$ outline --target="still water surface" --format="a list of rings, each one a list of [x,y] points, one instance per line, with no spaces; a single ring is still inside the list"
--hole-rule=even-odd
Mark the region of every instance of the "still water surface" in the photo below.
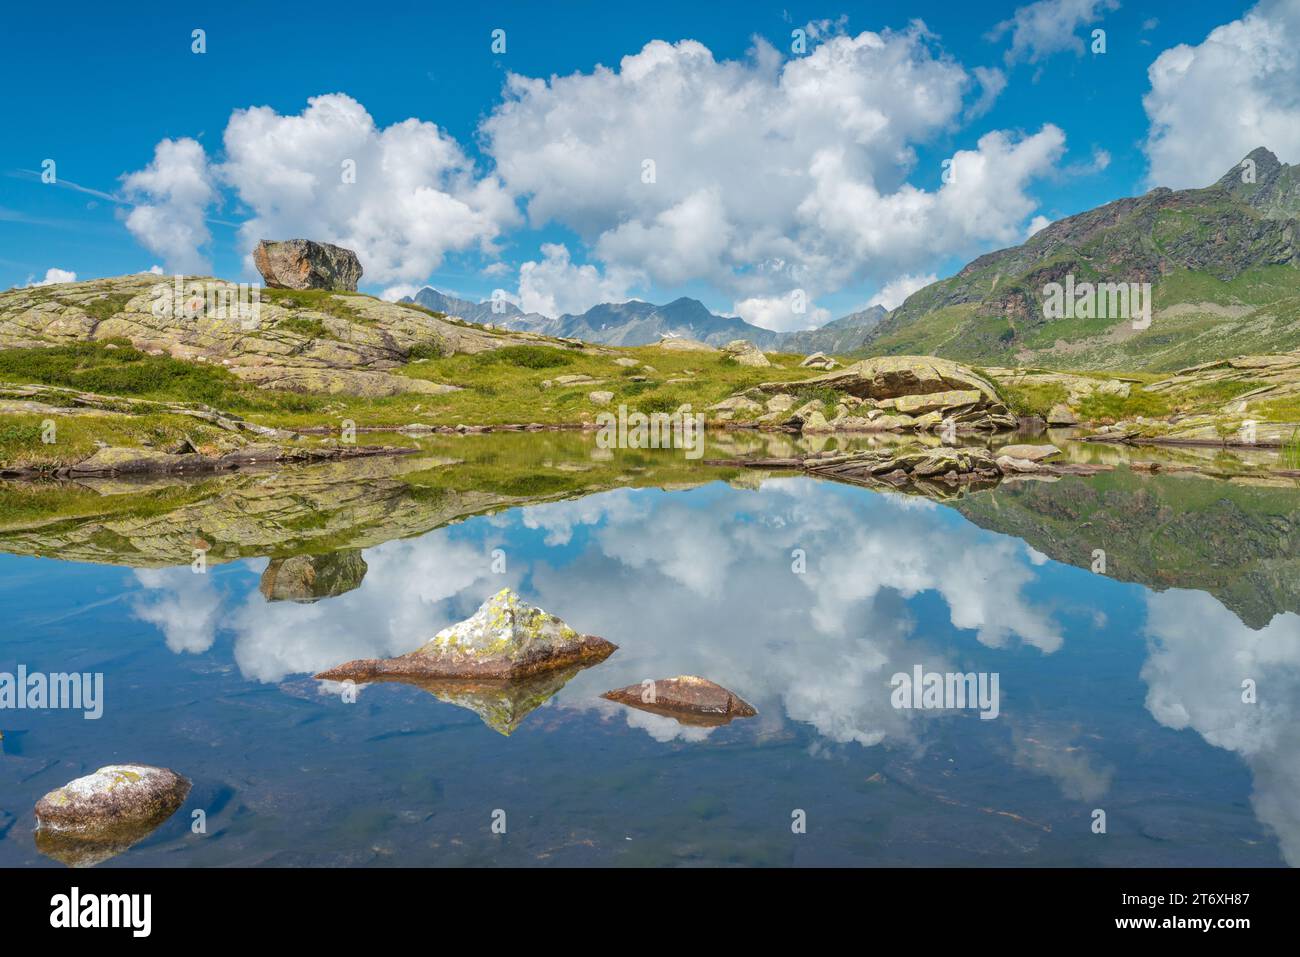
[[[480,436],[431,447],[421,460],[331,472],[328,496],[311,479],[242,477],[128,521],[77,519],[0,534],[1,670],[103,672],[106,702],[100,721],[70,711],[0,712],[0,866],[59,866],[34,847],[32,806],[43,793],[109,762],[171,766],[195,782],[185,808],[140,844],[99,866],[322,865],[1292,865],[1300,863],[1300,625],[1296,610],[1300,491],[1235,487],[1208,479],[1129,475],[1007,485],[945,503],[791,476],[728,472],[640,457],[609,461],[581,437]],[[518,698],[463,707],[407,684],[370,685],[350,704],[310,675],[348,660],[406,653],[507,585],[574,626],[620,645],[613,657],[572,677],[533,711]],[[611,688],[679,674],[701,674],[745,697],[760,715],[717,728],[692,727],[600,699]],[[998,673],[1001,712],[897,710],[891,703],[891,676],[924,671]],[[309,555],[322,597],[277,594],[268,565]],[[199,534],[214,548],[206,575],[191,572],[188,541]],[[1090,571],[1096,547],[1108,549],[1107,574]],[[192,811],[206,813],[207,834],[191,833]],[[1256,682],[1258,702],[1242,703],[1242,680]],[[805,812],[807,833],[792,833],[794,811]],[[496,810],[505,811],[506,834],[490,830]],[[1093,833],[1096,809],[1105,811],[1106,834]]]

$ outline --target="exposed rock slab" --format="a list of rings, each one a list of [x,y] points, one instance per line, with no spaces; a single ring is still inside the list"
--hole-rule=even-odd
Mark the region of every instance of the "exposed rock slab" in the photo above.
[[[576,350],[579,346],[531,333],[491,331],[450,317],[436,316],[414,305],[385,302],[365,295],[335,291],[326,298],[305,296],[299,301],[263,290],[255,319],[231,318],[224,309],[212,309],[203,294],[234,301],[241,295],[237,284],[207,277],[187,277],[181,294],[192,288],[200,291],[192,309],[158,308],[175,300],[173,284],[149,273],[0,292],[0,348],[27,348],[124,338],[140,350],[187,361],[220,365],[241,379],[261,387],[288,391],[380,397],[406,392],[440,394],[454,387],[396,373],[414,351],[432,348],[440,355],[474,354],[512,345],[540,343]]]
[[[877,400],[942,392],[974,390],[979,392],[988,405],[1001,405],[993,384],[969,368],[953,361],[929,356],[880,356],[863,360],[828,374],[804,381],[804,386],[827,386],[848,394]]]

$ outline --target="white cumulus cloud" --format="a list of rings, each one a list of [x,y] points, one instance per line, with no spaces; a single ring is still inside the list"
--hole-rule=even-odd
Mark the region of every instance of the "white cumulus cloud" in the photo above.
[[[358,252],[367,281],[392,284],[421,282],[440,266],[449,252],[474,249],[492,252],[501,231],[520,220],[516,207],[494,176],[481,176],[461,146],[433,123],[412,118],[381,128],[357,100],[340,93],[312,97],[299,115],[282,115],[267,106],[235,110],[224,132],[224,157],[210,158],[196,140],[161,141],[151,166],[125,177],[126,194],[138,203],[127,218],[128,229],[148,248],[165,257],[169,269],[193,272],[206,265],[200,250],[210,238],[203,216],[217,198],[217,185],[228,187],[251,215],[239,225],[239,244],[251,269],[251,250],[259,239],[310,238],[339,244]]]
[[[1300,157],[1300,0],[1270,0],[1255,7],[1242,18],[1215,28],[1199,45],[1180,44],[1161,53],[1147,71],[1151,88],[1142,101],[1151,125],[1146,146],[1149,163],[1148,184],[1179,188],[1204,186],[1217,179],[1252,150],[1263,145],[1290,163]]]
[[[1104,13],[1118,9],[1121,4],[1116,0],[1039,0],[1015,10],[1011,18],[998,24],[989,35],[994,40],[1009,33],[1012,40],[1004,58],[1008,64],[1021,61],[1038,62],[1060,52],[1072,51],[1079,55],[1084,52],[1085,44],[1077,34],[1079,27],[1099,21]]]
[[[702,279],[742,300],[765,301],[803,287],[812,296],[864,279],[888,280],[903,272],[921,271],[936,258],[1019,237],[1035,204],[1024,192],[1030,180],[1050,171],[1064,148],[1064,135],[1053,126],[1022,139],[995,132],[953,158],[959,178],[930,193],[904,183],[917,161],[915,147],[955,128],[973,102],[983,110],[1006,82],[997,70],[970,73],[941,50],[923,24],[899,31],[828,34],[804,56],[787,60],[761,40],[745,60],[719,60],[699,41],[653,41],[612,67],[544,79],[510,75],[502,104],[482,123],[481,132],[506,189],[523,200],[533,226],[555,222],[573,229],[606,267],[642,271],[654,282],[673,285]]]
[[[207,273],[211,269],[202,249],[211,239],[206,219],[206,211],[218,197],[212,170],[203,147],[195,139],[183,138],[178,140],[164,139],[156,145],[153,161],[143,169],[126,175],[122,180],[126,195],[136,204],[126,217],[126,227],[146,249],[164,258],[168,270],[180,273]]]
[[[543,244],[541,261],[528,261],[520,265],[518,303],[523,312],[534,312],[553,317],[566,313],[580,314],[599,302],[627,301],[629,288],[635,283],[636,277],[626,269],[614,269],[605,274],[592,264],[575,265],[566,246],[559,244]]]
[[[61,283],[76,282],[77,274],[73,271],[66,270],[51,266],[46,272],[43,280],[35,280],[34,276],[29,276],[27,287],[33,287],[46,286]]]
[[[931,273],[923,275],[904,274],[886,283],[871,299],[868,303],[868,307],[878,305],[882,306],[888,310],[892,310],[903,303],[913,293],[937,281],[936,274]]]
[[[781,332],[819,327],[832,319],[829,311],[804,302],[800,310],[798,297],[792,294],[769,297],[749,297],[734,304],[733,311],[748,323],[763,328]]]

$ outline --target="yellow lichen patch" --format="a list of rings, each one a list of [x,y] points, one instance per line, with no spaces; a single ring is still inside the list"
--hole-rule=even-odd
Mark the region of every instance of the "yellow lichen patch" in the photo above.
[[[142,780],[142,776],[137,772],[121,769],[112,771],[112,779],[107,787],[111,790],[122,784],[129,784],[136,783]]]

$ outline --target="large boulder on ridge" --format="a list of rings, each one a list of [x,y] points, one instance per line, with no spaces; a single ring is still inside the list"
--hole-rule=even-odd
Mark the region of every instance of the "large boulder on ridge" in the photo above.
[[[309,289],[323,289],[339,291],[355,291],[363,271],[356,254],[351,250],[330,244],[301,239],[283,241],[260,240],[254,251],[254,264],[268,287],[302,290]]]
[[[580,634],[557,617],[528,604],[507,587],[488,599],[472,617],[442,630],[421,647],[405,655],[389,659],[366,659],[350,662],[316,675],[316,679],[364,681],[392,677],[515,679],[553,669],[603,660],[618,647],[600,637]]]

